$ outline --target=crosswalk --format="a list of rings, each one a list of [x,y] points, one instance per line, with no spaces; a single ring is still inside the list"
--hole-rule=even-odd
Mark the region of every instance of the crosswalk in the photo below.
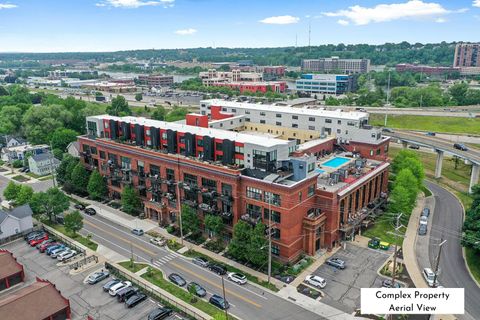
[[[153,263],[155,266],[160,267],[165,264],[176,258],[181,255],[175,253],[170,253],[167,255],[159,258],[155,261]]]

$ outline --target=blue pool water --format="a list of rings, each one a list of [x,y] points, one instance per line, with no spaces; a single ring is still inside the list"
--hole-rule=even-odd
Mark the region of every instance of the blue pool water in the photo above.
[[[321,173],[319,174],[326,172],[324,170],[317,168],[315,170],[316,173]]]
[[[333,168],[337,168],[341,166],[350,161],[350,159],[341,157],[336,157],[334,158],[329,160],[323,163],[322,162],[322,166],[332,167]]]

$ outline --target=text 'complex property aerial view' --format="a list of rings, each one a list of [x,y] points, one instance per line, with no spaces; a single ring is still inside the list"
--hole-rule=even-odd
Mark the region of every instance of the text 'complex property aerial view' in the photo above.
[[[0,0],[0,320],[364,320],[480,320],[480,0],[371,0],[367,1],[179,0]]]

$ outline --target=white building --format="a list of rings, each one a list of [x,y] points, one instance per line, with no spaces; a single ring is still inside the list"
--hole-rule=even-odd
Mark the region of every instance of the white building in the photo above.
[[[67,153],[76,158],[79,158],[80,156],[80,146],[78,141],[74,141],[74,142],[69,143],[67,147]]]
[[[17,160],[21,160],[25,159],[26,153],[30,153],[34,155],[43,153],[49,151],[49,145],[32,145],[26,144],[24,145],[19,145],[11,147],[6,147],[2,149],[1,156],[1,160],[8,162]]]
[[[39,176],[42,176],[50,174],[56,170],[60,164],[60,161],[53,156],[54,155],[49,152],[43,153],[32,156],[28,158],[28,162],[30,171],[31,172]]]
[[[27,204],[22,206],[17,207],[10,211],[0,210],[0,239],[6,238],[13,235],[29,230],[33,228],[32,213],[31,207]]]

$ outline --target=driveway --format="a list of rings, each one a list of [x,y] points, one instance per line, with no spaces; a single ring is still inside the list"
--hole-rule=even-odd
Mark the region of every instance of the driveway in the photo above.
[[[348,313],[353,313],[356,309],[360,308],[360,288],[381,287],[382,282],[385,278],[378,275],[377,270],[382,266],[390,254],[377,250],[361,247],[347,242],[345,250],[341,250],[331,257],[342,259],[346,262],[346,267],[343,271],[325,264],[323,264],[313,273],[327,280],[327,286],[322,291],[325,295],[320,301]]]
[[[155,301],[148,299],[131,309],[127,309],[123,303],[119,303],[107,293],[103,292],[102,285],[109,280],[107,279],[94,285],[83,284],[87,276],[98,269],[94,268],[88,270],[80,274],[74,275],[69,274],[70,269],[66,266],[57,266],[57,260],[51,258],[45,254],[39,253],[36,249],[29,246],[21,239],[1,247],[11,252],[24,267],[26,276],[25,284],[29,284],[34,282],[36,277],[49,280],[60,290],[63,296],[69,299],[71,307],[73,320],[80,319],[84,320],[89,315],[96,319],[114,320],[117,319],[128,320],[145,319],[150,312],[158,305]],[[178,319],[177,315],[172,315],[169,319]]]

